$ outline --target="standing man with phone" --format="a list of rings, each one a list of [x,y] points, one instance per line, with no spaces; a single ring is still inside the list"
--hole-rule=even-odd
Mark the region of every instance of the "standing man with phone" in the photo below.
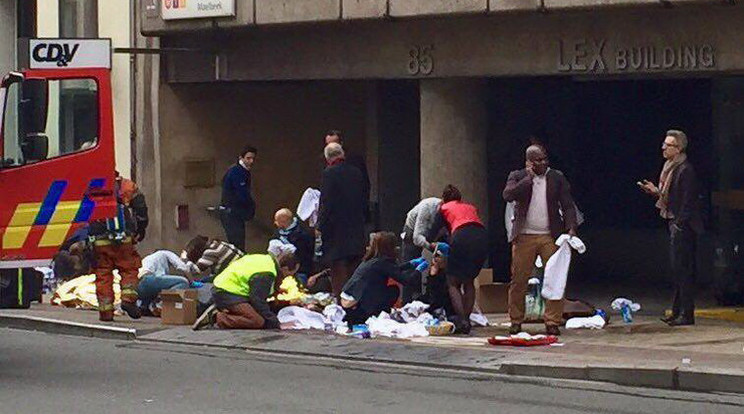
[[[685,133],[679,130],[668,130],[662,145],[662,152],[665,162],[661,172],[658,186],[648,180],[637,183],[643,191],[657,199],[656,206],[660,211],[660,216],[667,221],[670,235],[670,263],[675,283],[671,317],[661,319],[670,326],[694,325],[694,287],[696,264],[696,238],[704,230],[700,211],[698,181],[694,168],[687,158],[686,150],[688,145],[688,139]]]
[[[576,209],[568,180],[560,171],[550,168],[547,151],[543,146],[534,144],[527,148],[525,168],[510,172],[503,194],[505,202],[515,202],[515,211],[513,229],[509,240],[512,244],[512,279],[510,283],[508,297],[509,314],[511,322],[510,334],[518,334],[525,317],[525,295],[536,258],[540,256],[544,264],[558,249],[554,241],[562,234],[567,233],[572,236],[576,236],[577,220]],[[544,318],[547,335],[560,335],[559,327],[563,322],[563,300],[547,300]]]
[[[230,167],[225,174],[222,181],[222,196],[220,210],[220,219],[227,238],[230,243],[242,251],[245,251],[246,223],[254,218],[256,207],[251,191],[251,185],[252,179],[251,170],[257,154],[257,148],[247,145],[241,152],[236,164]]]

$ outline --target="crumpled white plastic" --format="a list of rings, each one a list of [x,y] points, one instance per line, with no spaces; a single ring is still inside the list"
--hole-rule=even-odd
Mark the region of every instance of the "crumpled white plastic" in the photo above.
[[[416,337],[423,337],[430,336],[424,324],[416,321],[405,323],[400,323],[390,318],[390,315],[385,312],[381,312],[380,316],[367,318],[366,324],[372,338],[380,336],[392,338],[404,339]]]
[[[617,311],[621,310],[624,305],[628,305],[633,312],[638,312],[641,308],[641,304],[635,303],[630,300],[626,298],[617,298],[612,301],[611,305],[612,309],[617,310]]]
[[[420,315],[424,314],[429,307],[429,305],[420,301],[413,301],[403,306],[400,310],[402,318],[406,322],[411,322],[416,320]]]
[[[289,243],[284,244],[281,240],[275,239],[270,240],[268,245],[267,252],[271,254],[276,257],[283,253],[295,253],[297,249],[293,244]]]
[[[542,295],[545,299],[552,300],[559,300],[563,298],[565,290],[571,258],[571,249],[573,248],[582,254],[586,251],[586,247],[582,241],[577,237],[564,234],[559,237],[555,243],[559,248],[548,260],[545,266],[542,291]]]
[[[340,325],[344,326],[348,325],[343,320],[346,315],[345,310],[340,306],[336,304],[332,304],[325,307],[323,311],[324,321],[332,325],[334,330]]]
[[[595,315],[591,317],[575,317],[568,320],[565,325],[565,329],[603,329],[606,323],[605,319],[599,315]]]
[[[489,324],[489,322],[485,315],[481,313],[476,313],[474,312],[470,314],[470,318],[469,318],[471,323],[476,326],[487,327]]]

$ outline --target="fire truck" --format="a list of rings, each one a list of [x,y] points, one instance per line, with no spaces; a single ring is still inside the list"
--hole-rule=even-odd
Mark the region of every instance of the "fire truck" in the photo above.
[[[24,39],[19,47],[22,69],[5,75],[0,86],[0,249],[0,290],[17,289],[19,306],[26,307],[28,301],[23,282],[36,267],[49,265],[53,256],[68,237],[89,221],[114,216],[116,212],[114,140],[111,75],[111,39]]]

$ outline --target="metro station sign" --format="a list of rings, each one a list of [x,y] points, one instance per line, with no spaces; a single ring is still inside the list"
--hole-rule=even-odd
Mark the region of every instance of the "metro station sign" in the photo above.
[[[235,16],[235,6],[236,0],[161,0],[161,17],[165,20],[191,19],[202,18],[225,17]]]

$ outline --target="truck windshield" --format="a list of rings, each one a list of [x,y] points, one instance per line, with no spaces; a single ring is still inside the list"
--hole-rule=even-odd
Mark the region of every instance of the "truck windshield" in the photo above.
[[[3,127],[3,167],[11,167],[67,155],[94,148],[98,143],[99,120],[97,83],[92,79],[63,79],[46,81],[46,93],[28,93],[27,88],[20,83],[11,84],[7,90]],[[46,97],[46,114],[42,114],[41,131],[24,131],[24,120],[28,111],[33,111],[35,106],[44,105],[33,101],[41,96]],[[38,153],[28,146],[48,145],[48,149],[42,159],[26,159],[27,154]],[[29,135],[34,135],[37,139],[28,139]]]

